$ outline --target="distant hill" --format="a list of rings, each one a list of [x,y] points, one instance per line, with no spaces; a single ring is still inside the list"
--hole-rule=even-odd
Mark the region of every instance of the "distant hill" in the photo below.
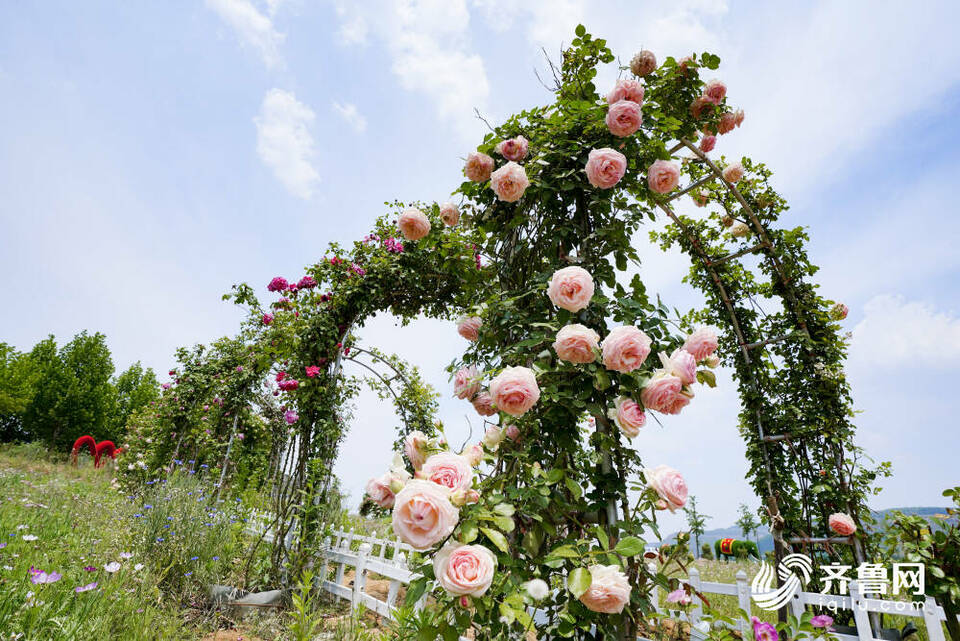
[[[879,524],[883,522],[887,515],[893,512],[901,512],[905,514],[922,516],[932,521],[936,515],[946,515],[946,507],[900,507],[871,512]],[[714,542],[723,538],[743,538],[742,532],[739,526],[734,525],[729,527],[706,530],[700,538],[701,545],[708,542],[713,547]],[[761,554],[773,550],[773,540],[766,526],[762,525],[750,539],[756,540]],[[671,543],[675,541],[677,532],[673,532],[660,543]],[[690,546],[692,553],[695,546],[694,542],[691,538]]]

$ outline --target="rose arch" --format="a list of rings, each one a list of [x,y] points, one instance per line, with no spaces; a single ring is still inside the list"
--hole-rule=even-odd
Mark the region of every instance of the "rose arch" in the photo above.
[[[275,507],[280,525],[299,524],[301,535],[285,561],[296,567],[319,541],[317,505],[322,505],[356,383],[342,374],[343,360],[363,358],[401,413],[406,460],[370,483],[370,497],[391,511],[395,532],[423,554],[421,577],[407,592],[411,602],[429,590],[435,605],[416,625],[442,638],[454,638],[470,627],[483,639],[520,638],[531,627],[550,638],[634,638],[650,603],[651,585],[679,586],[642,562],[643,537],[656,532],[656,511],[683,507],[688,491],[680,473],[663,461],[641,462],[644,423],[679,413],[696,399],[698,385],[716,385],[713,369],[721,363],[732,367],[742,403],[740,429],[751,465],[749,479],[765,506],[762,515],[774,535],[776,558],[801,550],[818,557],[864,559],[863,539],[854,531],[870,519],[864,500],[877,473],[854,443],[850,391],[842,369],[846,346],[839,325],[847,310],[818,294],[804,246],[807,232],[776,224],[787,203],[771,188],[769,171],[763,164],[708,155],[717,143],[743,124],[744,114],[729,105],[724,83],[707,78],[720,61],[709,53],[658,63],[653,53],[642,50],[603,95],[594,84],[598,66],[615,61],[605,42],[579,28],[559,67],[551,67],[555,102],[514,115],[492,129],[468,156],[456,204],[394,204],[395,213],[379,219],[372,233],[348,248],[335,245],[296,282],[277,277],[268,286],[277,299],[264,307],[245,284],[230,296],[252,310],[245,327],[262,371],[272,371],[287,428],[276,436],[289,461],[276,468]],[[408,322],[422,315],[455,320],[471,347],[451,365],[456,396],[471,402],[488,427],[482,442],[454,453],[431,427],[429,396],[417,392],[419,378],[396,359],[357,342],[354,333],[368,317],[384,309]],[[677,246],[692,259],[688,281],[704,294],[707,305],[677,319],[629,268],[640,260],[633,242],[644,223],[659,216],[670,222],[650,239],[662,247]],[[702,214],[681,213],[682,198],[701,207]]]

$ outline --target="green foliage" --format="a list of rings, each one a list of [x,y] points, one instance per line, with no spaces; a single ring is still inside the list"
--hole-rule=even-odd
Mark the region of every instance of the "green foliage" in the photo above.
[[[696,505],[696,497],[691,495],[688,500],[687,505],[683,508],[686,516],[689,531],[694,537],[695,545],[695,549],[699,550],[700,546],[699,537],[704,533],[705,529],[706,521],[713,517],[698,512]]]
[[[752,533],[755,533],[759,527],[759,523],[755,515],[746,504],[740,504],[738,508],[738,518],[736,523],[740,528],[744,538],[749,539]]]

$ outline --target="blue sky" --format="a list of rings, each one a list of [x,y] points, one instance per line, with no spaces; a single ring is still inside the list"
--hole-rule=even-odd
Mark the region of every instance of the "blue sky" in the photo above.
[[[334,2],[299,0],[198,0],[160,3],[5,3],[0,8],[0,297],[5,307],[0,338],[25,350],[49,332],[64,340],[82,328],[106,332],[119,369],[138,359],[165,372],[176,347],[234,332],[240,316],[219,298],[234,282],[249,281],[262,289],[273,275],[295,276],[321,256],[328,242],[362,237],[387,200],[443,200],[461,179],[462,158],[483,136],[474,106],[493,120],[549,99],[532,72],[543,68],[541,46],[555,53],[581,21],[626,60],[643,45],[662,58],[710,49],[724,59],[718,73],[747,115],[744,126],[721,140],[715,153],[767,161],[792,208],[783,222],[811,227],[811,249],[825,296],[847,302],[852,343],[848,370],[859,415],[859,441],[877,459],[894,461],[895,472],[874,506],[940,504],[940,490],[960,482],[955,463],[960,444],[952,386],[960,355],[958,172],[960,48],[953,44],[960,5],[930,2],[920,12],[902,3],[749,3],[700,0],[607,3],[485,0]],[[743,478],[746,466],[736,428],[737,398],[728,374],[717,390],[704,391],[682,416],[648,429],[634,443],[649,464],[667,463],[681,470],[715,526],[729,525],[741,500],[757,505]],[[468,407],[452,399],[442,367],[465,347],[449,323],[427,321],[401,329],[383,316],[368,323],[363,338],[416,362],[444,395],[440,414],[457,442],[467,434]],[[393,409],[364,393],[338,467],[355,500],[367,478],[389,464]],[[649,248],[639,235],[647,285],[681,308],[698,304],[698,296],[679,282],[687,259]],[[609,68],[600,75],[600,85],[615,75]]]

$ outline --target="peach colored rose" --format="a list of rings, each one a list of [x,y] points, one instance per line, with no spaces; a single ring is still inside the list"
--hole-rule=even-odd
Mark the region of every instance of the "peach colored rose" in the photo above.
[[[615,407],[608,410],[608,417],[613,420],[622,433],[629,438],[634,438],[639,434],[639,430],[645,425],[646,420],[646,416],[642,407],[632,399],[624,396],[619,396],[615,402]]]
[[[417,208],[408,208],[401,213],[398,219],[398,226],[405,239],[415,241],[421,239],[429,233],[431,227],[431,223],[425,214]]]
[[[689,63],[693,62],[693,55],[687,55],[677,60],[677,65],[680,70],[685,73],[688,69]]]
[[[509,424],[503,430],[505,437],[513,441],[519,440],[520,436],[519,428],[515,425]]]
[[[366,494],[375,504],[382,508],[388,509],[394,506],[395,495],[390,486],[391,479],[389,474],[382,475],[384,476],[371,478],[366,485]]]
[[[843,320],[848,316],[849,308],[845,304],[837,302],[839,303],[834,304],[830,311],[830,315],[833,320],[838,321]]]
[[[744,109],[738,109],[734,114],[734,122],[736,127],[740,127],[744,121],[745,117]]]
[[[691,103],[690,110],[691,116],[695,119],[699,119],[703,116],[705,112],[711,112],[714,106],[713,103],[706,99],[706,98],[702,96],[697,98]]]
[[[534,373],[531,369],[524,367],[506,367],[490,382],[489,391],[497,408],[502,411],[515,417],[522,416],[539,400],[540,392]]]
[[[475,366],[468,366],[457,371],[454,378],[454,394],[457,398],[469,400],[480,391],[480,375]]]
[[[695,203],[698,207],[702,207],[708,204],[709,200],[709,193],[705,190],[697,190],[691,193],[691,197]]]
[[[406,436],[404,442],[404,452],[412,466],[415,470],[419,470],[425,461],[429,441],[425,434],[420,431],[413,431]]]
[[[465,447],[461,454],[470,464],[472,467],[476,467],[483,459],[483,447],[479,444],[473,444]]]
[[[717,139],[715,135],[707,134],[709,135],[704,135],[700,142],[699,146],[701,151],[708,153],[714,149],[716,144]]]
[[[718,348],[718,341],[716,333],[711,329],[704,327],[699,327],[688,336],[682,346],[682,349],[690,353],[698,363],[702,361],[712,354]]]
[[[420,551],[428,549],[449,536],[457,525],[460,511],[450,502],[448,489],[430,481],[415,479],[410,482],[396,495],[392,517],[393,529],[398,538]]]
[[[522,166],[511,160],[505,165],[492,173],[490,177],[491,187],[500,200],[507,202],[514,202],[520,199],[523,195],[525,190],[530,184],[525,171]]]
[[[680,176],[680,167],[675,163],[668,161],[658,159],[647,169],[648,183],[651,189],[656,193],[665,194],[672,190],[678,185]]]
[[[619,566],[615,565],[594,565],[589,568],[591,576],[591,585],[578,599],[591,611],[600,613],[613,614],[621,612],[630,599],[631,589],[628,579]]]
[[[450,202],[446,202],[440,205],[440,216],[445,225],[453,227],[458,223],[460,216],[457,206]]]
[[[657,62],[654,53],[648,50],[641,50],[631,59],[630,66],[632,73],[639,77],[645,76],[654,71],[657,67]]]
[[[505,435],[500,427],[495,425],[491,425],[486,428],[482,441],[485,446],[492,451],[496,451],[504,439]]]
[[[601,343],[601,347],[604,366],[608,369],[624,373],[635,370],[642,366],[650,352],[651,340],[645,333],[633,326],[621,326],[613,329]]]
[[[732,236],[739,238],[744,238],[750,234],[750,229],[748,225],[743,222],[737,221],[731,228],[731,232]]]
[[[832,531],[841,536],[849,536],[855,533],[857,529],[856,524],[850,516],[844,513],[834,513],[829,516],[828,521],[829,526]]]
[[[495,148],[496,152],[508,160],[518,162],[524,159],[528,153],[528,141],[524,136],[520,135],[512,139],[505,140],[497,144]]]
[[[451,452],[440,452],[427,458],[419,472],[418,477],[428,480],[448,488],[452,491],[459,489],[465,490],[470,489],[472,480],[472,467],[467,459]]]
[[[680,378],[663,370],[659,370],[648,382],[641,392],[641,401],[645,408],[667,414],[677,414],[689,403],[693,392],[683,391],[683,384]]]
[[[464,173],[468,179],[474,182],[483,182],[489,179],[495,165],[494,159],[485,154],[478,152],[470,152],[467,157]]]
[[[608,109],[605,121],[608,128],[612,134],[619,137],[623,137],[631,135],[639,129],[642,123],[642,112],[639,104],[635,102],[627,100],[621,100],[612,104]]]
[[[666,465],[660,465],[651,469],[644,469],[644,475],[649,486],[666,502],[666,506],[671,512],[684,507],[688,496],[688,488],[681,474],[676,470]]]
[[[719,134],[726,134],[733,130],[737,124],[737,117],[734,113],[728,112],[721,116],[717,129]]]
[[[595,291],[594,283],[590,272],[578,266],[568,266],[554,272],[547,287],[547,295],[554,305],[571,312],[577,312],[587,307]]]
[[[727,91],[727,87],[722,81],[714,79],[708,82],[705,87],[703,94],[703,97],[714,104],[718,104],[725,98]]]
[[[488,391],[485,390],[478,393],[471,402],[475,410],[482,416],[491,416],[496,414],[497,410],[493,403],[493,399],[491,395]]]
[[[662,351],[659,355],[660,359],[666,371],[678,377],[684,385],[692,385],[696,380],[696,369],[697,361],[690,352],[681,348],[674,351],[669,357]]]
[[[703,362],[707,367],[712,368],[717,368],[720,364],[720,358],[715,354],[707,357]]]
[[[743,165],[739,162],[737,162],[726,166],[722,171],[722,176],[725,181],[732,183],[737,183],[743,176],[745,172]]]
[[[596,360],[596,353],[598,349],[599,335],[594,330],[579,324],[571,324],[563,327],[557,334],[553,347],[561,360],[581,364],[593,362]]]
[[[478,340],[478,334],[479,330],[482,325],[482,319],[475,316],[464,316],[459,319],[457,323],[457,330],[460,335],[470,341],[474,341]]]
[[[434,574],[439,584],[450,594],[458,596],[466,596],[481,597],[486,593],[492,583],[496,566],[496,558],[490,550],[481,545],[462,545],[458,543],[449,542],[435,555],[433,563]]]
[[[585,170],[589,181],[592,186],[603,189],[608,189],[614,186],[621,180],[625,173],[627,165],[626,157],[621,153],[609,148],[592,149],[589,154]]]

